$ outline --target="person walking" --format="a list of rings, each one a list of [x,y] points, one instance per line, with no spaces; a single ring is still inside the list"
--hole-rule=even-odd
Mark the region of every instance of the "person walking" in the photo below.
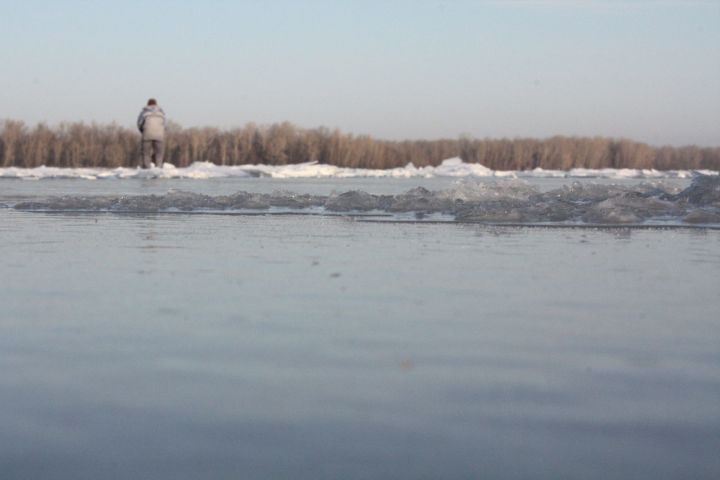
[[[137,126],[142,135],[141,147],[142,165],[143,168],[151,168],[154,162],[156,167],[162,168],[163,164],[165,129],[166,118],[164,112],[155,99],[151,98],[141,112],[137,120]]]

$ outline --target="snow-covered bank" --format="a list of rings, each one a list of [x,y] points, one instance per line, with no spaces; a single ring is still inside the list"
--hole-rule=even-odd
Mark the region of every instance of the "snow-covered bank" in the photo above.
[[[693,176],[694,172],[689,170],[672,170],[668,171],[628,169],[598,169],[546,170],[538,168],[530,171],[495,171],[480,164],[466,163],[458,158],[443,160],[440,166],[415,167],[412,163],[404,167],[389,169],[365,169],[340,167],[312,162],[300,164],[276,166],[266,165],[221,166],[208,162],[197,162],[181,169],[166,163],[163,168],[144,170],[137,168],[61,168],[44,166],[33,168],[0,168],[0,178],[7,178],[37,180],[59,178],[71,178],[95,180],[100,179],[202,179],[236,177],[307,178],[342,178],[365,177],[384,178],[483,177],[536,178],[599,178],[618,179],[637,178],[641,179],[686,178]],[[706,175],[717,175],[718,171],[699,171]]]

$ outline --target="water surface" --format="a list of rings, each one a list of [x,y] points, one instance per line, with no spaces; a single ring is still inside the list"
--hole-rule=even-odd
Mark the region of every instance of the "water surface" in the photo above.
[[[348,216],[47,213],[0,209],[0,405],[0,470],[4,479],[191,478],[325,479],[430,478],[717,478],[720,474],[720,331],[717,288],[720,269],[720,231],[704,229],[572,229],[522,228],[450,223],[375,223]]]

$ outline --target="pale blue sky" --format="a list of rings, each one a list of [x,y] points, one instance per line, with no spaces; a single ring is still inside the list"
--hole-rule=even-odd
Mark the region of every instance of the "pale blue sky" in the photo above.
[[[545,137],[557,134],[626,137],[657,144],[720,145],[720,1],[542,1],[385,0],[341,1],[76,1],[0,1],[0,118],[21,119],[29,123],[71,121],[115,122],[130,126],[147,98],[155,95],[170,117],[184,126],[241,126],[249,122],[264,124],[286,120],[303,127],[325,126],[382,138],[454,138],[463,133],[478,137]]]

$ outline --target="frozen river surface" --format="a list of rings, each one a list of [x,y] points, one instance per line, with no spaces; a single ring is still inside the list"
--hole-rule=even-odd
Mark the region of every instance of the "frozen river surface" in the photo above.
[[[431,190],[448,186],[437,180],[305,180],[227,179],[223,180],[0,181],[0,227],[0,477],[4,479],[397,479],[720,478],[720,232],[712,227],[634,228],[554,228],[446,222],[385,221],[354,215],[171,213],[15,209],[17,202],[39,202],[47,196],[163,195],[171,189],[207,195],[283,190],[328,196],[333,190],[393,194],[421,185]],[[562,180],[537,180],[539,191],[557,188]]]

